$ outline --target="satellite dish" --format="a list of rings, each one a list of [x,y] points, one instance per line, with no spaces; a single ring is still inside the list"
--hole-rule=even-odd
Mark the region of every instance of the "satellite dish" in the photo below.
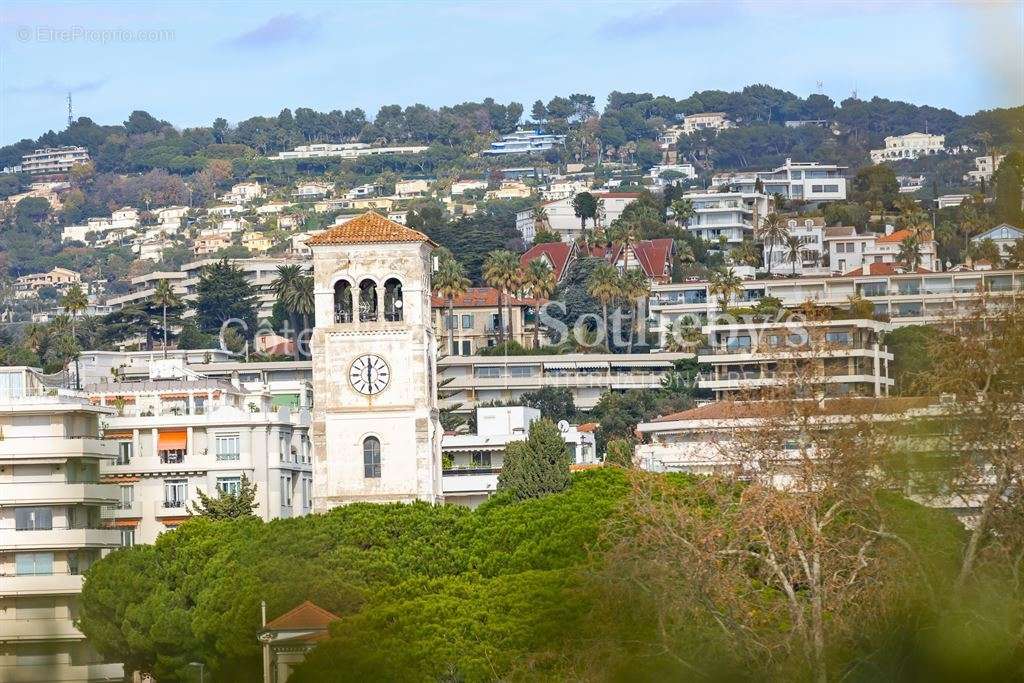
[[[394,302],[393,306],[397,309],[401,309],[403,305],[402,301],[403,300],[399,299]]]
[[[563,433],[568,431],[570,427],[569,421],[564,420],[560,420],[557,425],[559,431]]]

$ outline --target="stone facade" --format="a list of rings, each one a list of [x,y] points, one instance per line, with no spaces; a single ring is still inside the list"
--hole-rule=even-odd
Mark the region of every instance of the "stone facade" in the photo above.
[[[314,409],[312,427],[314,487],[314,512],[321,512],[349,502],[441,501],[441,429],[436,402],[436,345],[431,319],[430,281],[432,244],[423,237],[415,241],[387,241],[376,234],[369,243],[357,234],[359,226],[339,226],[310,241],[314,265],[316,323],[312,339]],[[357,388],[361,376],[352,377],[355,362],[367,355],[386,364],[370,390]],[[371,285],[375,292],[373,313],[360,304],[372,298],[360,292]],[[401,240],[414,231],[404,228],[394,237]],[[371,213],[348,224],[370,217],[376,222],[387,220]],[[396,307],[393,288],[396,281],[401,284]],[[339,302],[351,295],[347,314]],[[368,441],[378,444],[376,460]],[[389,307],[387,291],[392,293]]]

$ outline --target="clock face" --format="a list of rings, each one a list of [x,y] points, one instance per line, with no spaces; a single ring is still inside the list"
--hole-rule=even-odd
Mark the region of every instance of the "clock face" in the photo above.
[[[350,369],[350,382],[355,390],[364,395],[372,395],[380,393],[388,386],[390,379],[390,370],[384,359],[379,356],[371,354],[366,354],[356,358]]]

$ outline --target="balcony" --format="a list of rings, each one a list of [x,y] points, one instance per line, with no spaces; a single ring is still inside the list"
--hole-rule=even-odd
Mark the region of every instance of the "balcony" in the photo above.
[[[177,450],[167,450],[159,451],[159,460],[161,464],[182,464],[185,460],[186,451],[181,449]]]
[[[444,494],[489,493],[495,491],[497,486],[497,481],[501,468],[479,468],[449,469],[442,471],[442,486]]]
[[[0,596],[15,596],[77,594],[81,591],[83,577],[79,574],[66,574],[33,575],[3,576],[0,580]]]
[[[0,460],[18,458],[19,456],[36,458],[43,457],[61,457],[65,458],[84,457],[115,458],[117,454],[117,444],[95,437],[8,437],[0,439]]]
[[[50,505],[66,503],[88,503],[100,505],[112,505],[117,503],[120,493],[119,487],[113,484],[91,483],[69,483],[56,480],[29,480],[25,481],[15,478],[12,483],[0,487],[0,506],[26,505]]]
[[[17,677],[12,673],[12,680],[18,683],[48,683],[55,680],[60,681],[120,681],[124,679],[123,665],[118,663],[112,664],[97,663],[78,665],[62,663],[55,663],[47,666],[37,666],[21,667],[17,669]],[[4,676],[5,668],[0,664],[0,680],[7,680]]]
[[[102,508],[100,516],[104,519],[130,519],[142,517],[142,503],[138,500],[134,500],[130,502],[122,501],[115,505]]]
[[[120,531],[115,529],[85,528],[76,529],[23,530],[7,529],[0,529],[0,547],[17,551],[58,549],[62,548],[115,547],[120,545]]]
[[[5,641],[23,642],[64,640],[84,640],[84,635],[75,628],[71,619],[14,619],[4,621],[3,637]]]

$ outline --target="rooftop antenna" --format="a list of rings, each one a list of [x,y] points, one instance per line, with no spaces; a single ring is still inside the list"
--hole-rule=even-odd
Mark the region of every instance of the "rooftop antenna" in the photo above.
[[[70,129],[72,125],[73,119],[72,96],[70,92],[67,95],[67,100],[68,122],[68,128]]]
[[[851,94],[851,98],[855,100],[859,99],[858,96],[858,92],[856,86],[852,90]]]
[[[818,92],[819,94],[823,94],[823,81],[819,80],[816,81]]]

